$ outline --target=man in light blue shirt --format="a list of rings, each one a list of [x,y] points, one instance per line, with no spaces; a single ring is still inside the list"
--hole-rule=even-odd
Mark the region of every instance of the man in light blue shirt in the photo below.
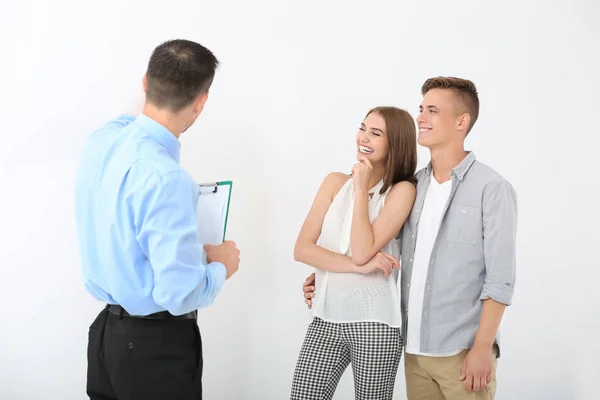
[[[211,305],[227,279],[238,270],[239,252],[233,242],[202,248],[199,242],[195,205],[199,191],[198,185],[180,165],[180,134],[190,127],[202,111],[218,65],[216,57],[207,49],[196,43],[184,40],[164,42],[153,51],[143,83],[147,98],[144,108],[139,116],[124,115],[109,122],[92,134],[84,150],[76,181],[76,213],[79,244],[86,288],[90,294],[107,305],[91,326],[89,334],[87,392],[91,399],[176,399],[201,398],[202,348],[197,322],[197,309]],[[209,264],[202,263],[205,251]]]

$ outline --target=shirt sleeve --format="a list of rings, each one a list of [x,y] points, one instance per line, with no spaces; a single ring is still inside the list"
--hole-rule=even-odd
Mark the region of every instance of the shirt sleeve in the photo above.
[[[138,195],[139,200],[136,205],[135,229],[138,242],[151,264],[154,275],[153,299],[156,303],[174,315],[179,315],[208,306],[213,303],[224,284],[226,276],[226,270],[223,264],[216,262],[205,265],[203,261],[204,251],[198,239],[198,224],[195,211],[196,194],[188,176],[180,170],[161,176],[153,176]]]
[[[495,187],[486,189],[483,198],[483,241],[486,276],[480,299],[484,300],[490,298],[496,301],[507,305],[511,305],[516,278],[516,243],[517,221],[517,197],[515,191],[508,181],[501,181]]]

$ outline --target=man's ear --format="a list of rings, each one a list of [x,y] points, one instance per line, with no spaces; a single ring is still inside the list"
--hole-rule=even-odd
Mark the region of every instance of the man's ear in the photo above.
[[[142,79],[142,83],[144,92],[146,92],[147,88],[147,78],[145,74],[144,74]]]
[[[203,92],[198,96],[196,101],[194,105],[194,114],[199,115],[202,111],[208,98],[208,94],[207,92]]]
[[[464,113],[459,116],[458,123],[457,129],[467,134],[470,123],[470,116],[468,113]]]

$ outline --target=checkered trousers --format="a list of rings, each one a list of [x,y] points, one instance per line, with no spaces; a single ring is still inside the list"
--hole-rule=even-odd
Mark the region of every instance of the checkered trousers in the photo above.
[[[330,323],[315,317],[309,327],[299,355],[292,383],[291,400],[325,400],[332,399],[337,385],[347,366],[351,363],[354,379],[356,400],[391,400],[398,368],[402,353],[403,343],[400,328],[392,328],[385,324],[373,322],[341,323]]]

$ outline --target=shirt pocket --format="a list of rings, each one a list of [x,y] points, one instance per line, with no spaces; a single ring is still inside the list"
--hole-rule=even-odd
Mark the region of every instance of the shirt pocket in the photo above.
[[[449,242],[473,244],[479,244],[482,240],[481,208],[477,207],[457,204],[453,204],[449,206],[445,222],[446,226],[447,238]]]

